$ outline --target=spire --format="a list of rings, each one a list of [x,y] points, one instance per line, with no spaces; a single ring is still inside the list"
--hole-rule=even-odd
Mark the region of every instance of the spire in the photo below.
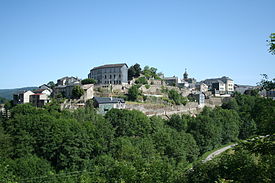
[[[187,80],[188,78],[187,69],[185,67],[185,73],[183,74],[184,78],[184,80]]]

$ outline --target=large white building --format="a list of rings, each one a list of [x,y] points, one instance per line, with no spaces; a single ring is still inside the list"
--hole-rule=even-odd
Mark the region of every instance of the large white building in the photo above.
[[[214,92],[214,90],[219,91],[220,94],[232,94],[234,91],[234,82],[231,78],[224,76],[220,78],[217,78],[207,79],[201,82],[205,83],[209,88],[210,90],[211,88]]]

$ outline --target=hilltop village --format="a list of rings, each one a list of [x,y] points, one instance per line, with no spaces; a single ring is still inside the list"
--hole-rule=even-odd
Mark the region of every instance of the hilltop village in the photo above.
[[[194,115],[198,112],[205,106],[214,107],[222,104],[222,101],[231,96],[235,90],[240,90],[241,86],[237,88],[232,79],[225,76],[218,78],[210,78],[199,82],[194,78],[189,77],[186,68],[182,78],[174,76],[168,78],[161,72],[158,73],[156,68],[147,66],[142,69],[138,63],[130,67],[125,63],[119,64],[110,64],[93,67],[88,74],[88,78],[82,80],[77,77],[65,77],[58,79],[55,84],[53,81],[42,85],[38,89],[31,91],[22,91],[13,95],[13,104],[30,103],[37,107],[41,107],[53,100],[57,100],[60,104],[61,109],[76,109],[84,106],[91,102],[100,114],[104,114],[112,108],[125,109],[134,109],[139,110],[150,116],[154,115],[167,116],[177,113],[189,114]]]

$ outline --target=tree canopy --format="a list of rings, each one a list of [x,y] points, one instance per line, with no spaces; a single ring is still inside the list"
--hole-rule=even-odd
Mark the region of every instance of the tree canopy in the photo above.
[[[78,99],[84,94],[84,90],[78,85],[74,86],[74,87],[72,91],[72,95],[74,99]]]
[[[128,79],[130,80],[134,78],[136,78],[140,76],[142,70],[139,64],[137,62],[135,65],[131,66],[128,70]]]
[[[270,37],[269,35],[270,40],[267,40],[269,48],[269,52],[274,55],[275,53],[275,33],[271,33]]]
[[[86,79],[81,80],[81,84],[83,85],[90,84],[95,84],[98,82],[94,79],[90,78],[86,78]]]
[[[274,137],[275,101],[257,96],[237,95],[223,106],[214,109],[206,108],[195,117],[187,115],[173,115],[167,121],[157,116],[149,117],[139,111],[113,109],[107,112],[105,116],[97,114],[94,108],[90,106],[72,111],[65,110],[61,111],[53,104],[40,108],[36,108],[29,104],[22,104],[12,107],[10,118],[0,118],[0,181],[5,182],[62,182],[147,182],[151,183],[160,182],[203,182],[228,181],[232,180],[238,182],[272,182],[274,178]],[[237,142],[242,139],[246,139],[256,135],[268,135],[267,138],[252,140],[242,143],[232,151],[206,163],[196,162],[203,153],[230,142]],[[188,168],[192,162],[193,166],[192,172]]]

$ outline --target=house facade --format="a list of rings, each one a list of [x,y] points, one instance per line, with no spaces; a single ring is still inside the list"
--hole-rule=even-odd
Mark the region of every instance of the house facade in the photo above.
[[[104,97],[95,97],[93,98],[94,102],[94,107],[97,108],[98,108],[98,113],[101,114],[106,114],[107,112],[113,108],[122,109],[126,108],[125,107],[125,102],[124,100],[120,98]]]
[[[74,84],[66,85],[60,85],[55,87],[53,91],[53,96],[56,97],[61,94],[63,98],[64,97],[69,99],[73,98],[73,90],[75,86],[80,86],[84,91],[83,97],[79,98],[85,101],[86,101],[93,98],[94,94],[94,85],[92,84],[81,85],[80,83],[72,83]]]
[[[50,102],[50,96],[52,92],[52,90],[50,89],[37,89],[39,90],[34,90],[33,93],[35,94],[30,95],[30,99],[29,99],[30,101],[29,102],[33,104],[33,105],[37,107],[41,107]]]
[[[53,92],[53,96],[56,97],[59,95],[63,95],[61,96],[67,98],[72,98],[73,94],[72,96],[72,91],[75,85],[76,86],[81,84],[78,83],[74,83],[76,84],[64,85],[59,85],[55,87],[54,88]]]
[[[204,83],[197,83],[196,85],[196,89],[201,92],[207,92],[208,90],[208,86]]]
[[[93,67],[95,68],[91,69],[89,75],[88,73],[88,78],[91,78],[97,80],[97,84],[112,84],[116,85],[121,84],[127,84],[128,82],[128,67],[126,63],[121,63],[123,64],[112,64],[104,65],[97,67]]]
[[[92,84],[85,84],[87,85],[83,85],[80,87],[84,90],[84,94],[83,94],[82,98],[84,101],[85,102],[88,100],[93,98],[94,96],[94,85]]]
[[[205,79],[207,80],[201,81],[206,84],[209,88],[210,89],[216,93],[217,92],[221,94],[232,94],[234,91],[234,82],[231,78],[224,76],[220,78]]]
[[[212,83],[212,89],[215,94],[225,94],[226,88],[226,86],[224,82],[220,80],[215,81],[217,82]]]
[[[199,94],[195,94],[194,96],[196,100],[200,106],[204,106],[205,102],[205,95],[202,93],[197,93]]]
[[[35,94],[31,91],[29,90],[27,91],[22,91],[18,93],[14,94],[13,95],[13,102],[15,105],[18,104],[22,104],[29,103],[30,101],[30,95],[31,95]]]
[[[166,84],[170,86],[177,86],[179,82],[179,78],[175,76],[171,77],[166,77],[163,79]]]

